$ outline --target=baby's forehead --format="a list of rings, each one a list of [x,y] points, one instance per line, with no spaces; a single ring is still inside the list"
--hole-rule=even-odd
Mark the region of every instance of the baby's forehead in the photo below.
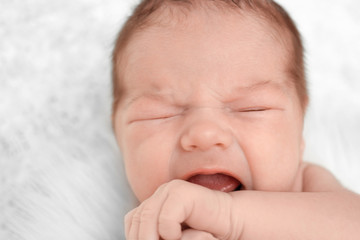
[[[266,81],[274,71],[277,74],[270,77],[276,80],[287,78],[284,74],[287,60],[281,45],[271,37],[262,35],[269,35],[258,30],[261,26],[244,22],[241,26],[234,28],[239,30],[234,32],[232,26],[224,26],[221,22],[217,22],[217,26],[211,25],[215,31],[209,33],[205,30],[198,27],[190,26],[187,30],[183,29],[172,28],[172,29],[160,27],[153,28],[144,32],[135,38],[128,51],[126,61],[127,68],[123,70],[124,76],[124,86],[127,90],[145,87],[142,81],[131,81],[134,79],[139,79],[149,81],[155,81],[164,84],[172,89],[177,89],[181,79],[212,77],[212,75],[220,76],[224,79],[237,79],[247,85],[253,83],[247,81],[258,80]],[[218,35],[227,35],[225,38]],[[200,24],[205,24],[208,22],[204,21]]]
[[[171,30],[184,30],[188,38],[192,39],[197,30],[205,30],[221,37],[225,40],[234,35],[234,31],[225,31],[219,32],[214,30],[213,26],[217,24],[222,28],[226,28],[227,26],[247,24],[253,31],[263,32],[266,37],[271,39],[281,47],[276,50],[286,53],[281,55],[282,61],[279,65],[287,74],[291,86],[295,86],[303,105],[307,102],[307,91],[304,71],[303,52],[301,37],[296,27],[291,18],[284,9],[273,1],[251,0],[174,0],[155,1],[151,0],[143,0],[126,23],[120,33],[117,39],[113,54],[113,83],[114,107],[121,98],[123,98],[129,87],[132,83],[127,81],[128,70],[130,65],[136,66],[141,55],[140,53],[145,53],[149,48],[154,47],[147,38],[151,32],[156,33],[151,40],[168,35],[169,48],[173,48],[172,43],[178,42],[177,38],[170,39],[173,34]],[[155,52],[148,52],[147,57],[150,63],[155,61],[152,55],[159,55]],[[260,42],[264,39],[259,38],[258,40],[249,40],[248,42],[255,44]],[[196,29],[190,34],[186,31],[191,28]],[[203,48],[205,44],[202,43],[197,45]],[[162,68],[156,68],[156,73]],[[220,53],[222,48],[218,48]],[[136,67],[132,71],[137,71]],[[231,44],[240,44],[238,43],[228,43]]]
[[[268,26],[271,23],[267,23],[252,14],[247,15],[243,15],[233,11],[225,16],[224,12],[217,16],[213,16],[207,12],[197,9],[187,15],[187,17],[184,21],[171,24],[168,22],[164,24],[156,24],[149,25],[141,31],[138,31],[133,35],[131,40],[124,52],[124,64],[127,65],[137,64],[140,57],[151,57],[157,55],[157,50],[166,46],[171,51],[178,47],[181,53],[191,50],[191,54],[199,49],[207,49],[204,52],[214,53],[214,57],[220,56],[228,44],[238,48],[241,45],[248,46],[248,49],[268,43],[276,47],[273,56],[278,58],[273,60],[278,62],[280,55],[282,64],[284,65],[283,61],[288,62],[289,48],[288,41],[278,36],[275,30]],[[181,39],[188,38],[187,45],[180,45]],[[217,45],[210,45],[215,41],[221,42]],[[249,53],[244,50],[243,55]],[[150,63],[154,60],[148,59]],[[215,47],[215,51],[210,50]],[[282,54],[277,54],[279,50]],[[254,38],[253,36],[259,36]]]

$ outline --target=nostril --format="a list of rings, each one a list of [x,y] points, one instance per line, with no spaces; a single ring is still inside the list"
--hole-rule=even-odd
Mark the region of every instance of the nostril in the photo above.
[[[224,147],[224,144],[220,143],[216,143],[215,146],[220,147]]]
[[[190,150],[194,150],[198,147],[195,145],[190,145],[189,148]]]

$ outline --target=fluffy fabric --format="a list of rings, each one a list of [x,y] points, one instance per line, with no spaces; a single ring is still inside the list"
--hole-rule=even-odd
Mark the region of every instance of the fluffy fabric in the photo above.
[[[121,24],[137,1],[131,0],[69,0],[49,1],[41,0],[23,1],[1,0],[0,7],[0,146],[0,239],[9,240],[58,240],[108,240],[123,239],[123,216],[133,205],[134,200],[126,182],[120,156],[112,131],[110,121],[111,109],[110,58],[113,42]],[[307,117],[305,134],[307,145],[305,159],[322,165],[330,169],[344,185],[360,193],[360,79],[359,64],[360,48],[358,41],[360,37],[359,16],[360,3],[356,0],[341,1],[337,0],[297,1],[281,0],[284,5],[294,17],[305,39],[311,96],[311,103]]]
[[[121,160],[111,128],[110,58],[114,40],[122,22],[130,8],[124,1],[43,1],[10,1],[1,1],[0,28],[0,82],[0,239],[8,240],[23,239],[29,240],[54,239],[69,239],[110,240],[123,238],[123,216],[131,207],[132,196],[129,190],[123,173]]]

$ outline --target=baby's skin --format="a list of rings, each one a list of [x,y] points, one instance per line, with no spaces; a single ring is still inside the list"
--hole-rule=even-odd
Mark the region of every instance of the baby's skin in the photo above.
[[[304,143],[302,135],[304,112],[295,87],[288,73],[290,54],[288,42],[273,36],[274,28],[251,15],[225,14],[214,15],[205,11],[195,10],[188,14],[185,22],[155,25],[138,32],[127,47],[120,65],[125,92],[114,113],[114,127],[117,140],[123,155],[128,180],[140,204],[126,216],[126,238],[132,240],[143,239],[164,240],[187,239],[279,240],[314,239],[360,239],[360,201],[359,196],[343,188],[331,174],[322,168],[302,161]]]
[[[308,164],[304,169],[304,176],[305,180],[304,192],[276,192],[254,191],[238,191],[227,193],[210,189],[181,180],[174,180],[161,186],[150,198],[146,200],[138,207],[127,214],[125,218],[125,227],[127,239],[176,239],[226,239],[237,240],[278,239],[359,239],[359,197],[343,188],[330,173],[320,167]],[[317,183],[311,184],[311,180]]]

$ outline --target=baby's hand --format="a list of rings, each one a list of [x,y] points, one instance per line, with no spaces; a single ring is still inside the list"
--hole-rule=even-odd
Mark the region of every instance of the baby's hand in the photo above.
[[[233,202],[230,194],[211,190],[204,187],[180,180],[174,180],[159,187],[155,193],[138,207],[133,210],[126,215],[125,220],[126,237],[130,240],[146,239],[157,240],[161,238],[166,240],[185,239],[239,239],[242,231],[242,222],[238,215],[233,213]],[[187,226],[188,230],[183,230],[182,226]]]

